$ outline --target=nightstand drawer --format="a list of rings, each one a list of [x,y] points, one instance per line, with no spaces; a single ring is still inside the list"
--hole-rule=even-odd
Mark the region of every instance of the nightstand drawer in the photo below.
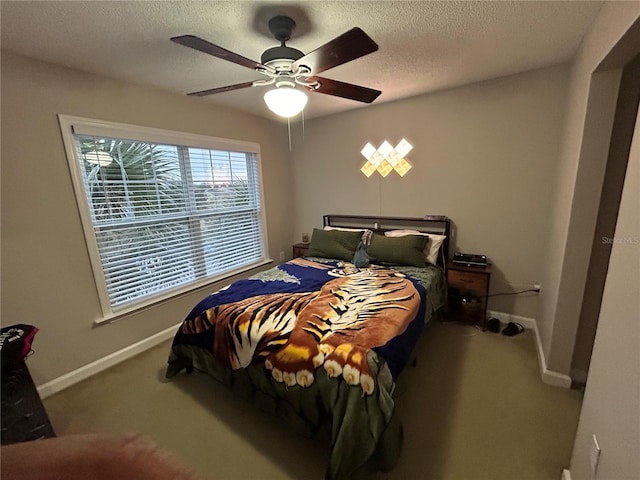
[[[488,286],[489,277],[486,275],[455,270],[449,270],[448,275],[448,281],[449,287],[477,291],[486,291]]]

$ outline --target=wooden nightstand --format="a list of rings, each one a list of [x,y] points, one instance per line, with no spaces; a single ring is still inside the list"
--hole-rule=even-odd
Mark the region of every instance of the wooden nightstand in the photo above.
[[[309,243],[298,243],[293,245],[293,258],[296,258],[307,255],[309,246]]]
[[[486,328],[487,315],[487,303],[489,292],[491,270],[491,266],[483,267],[469,267],[449,262],[447,266],[447,277],[449,301],[449,310],[456,318],[476,324],[483,328]]]

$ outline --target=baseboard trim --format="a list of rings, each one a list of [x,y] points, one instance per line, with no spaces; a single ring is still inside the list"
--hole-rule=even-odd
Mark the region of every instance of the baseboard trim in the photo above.
[[[569,470],[565,469],[563,469],[562,473],[561,480],[571,480],[571,475]]]
[[[503,323],[514,322],[519,323],[528,329],[532,329],[534,333],[540,372],[542,380],[545,384],[567,388],[571,388],[572,381],[570,376],[557,372],[548,369],[547,366],[541,339],[536,320],[534,318],[519,316],[503,312],[488,310],[488,316],[499,319]]]
[[[38,393],[42,399],[46,398],[69,387],[141,353],[152,348],[173,337],[181,324],[177,324],[131,345],[75,370],[50,381],[37,387]]]

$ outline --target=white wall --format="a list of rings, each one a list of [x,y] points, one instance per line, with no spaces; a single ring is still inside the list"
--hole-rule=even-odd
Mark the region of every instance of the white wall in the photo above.
[[[640,478],[640,385],[640,260],[640,113],[636,121],[634,137],[628,165],[608,271],[586,389],[570,467],[572,480],[634,480]],[[591,435],[596,434],[602,451],[600,463],[596,475],[592,478],[589,458]]]
[[[640,15],[640,2],[605,2],[599,14],[583,42],[571,69],[561,151],[556,172],[555,190],[552,194],[553,208],[549,211],[551,227],[546,246],[547,253],[542,283],[539,327],[547,365],[550,370],[569,375],[596,220],[599,195],[603,178],[614,105],[610,89],[602,88],[608,79],[591,76],[597,67],[627,30]],[[602,104],[597,115],[587,115],[594,93],[597,101],[604,102],[609,94],[610,106],[608,113]]]
[[[40,385],[153,335],[181,322],[193,305],[215,287],[208,287],[119,320],[115,323],[94,327],[93,321],[102,316],[56,115],[60,113],[260,143],[270,252],[272,258],[278,259],[280,251],[291,252],[292,222],[286,213],[292,202],[290,189],[281,187],[292,183],[285,126],[280,123],[223,108],[216,108],[203,100],[132,85],[33,60],[2,51],[2,231],[2,324],[25,323],[34,324],[40,329],[34,344],[35,353],[28,362],[36,384]]]
[[[493,264],[491,293],[513,291],[541,281],[546,255],[545,237],[550,227],[549,212],[552,208],[551,187],[554,183],[566,97],[567,66],[557,66],[475,84],[308,121],[302,140],[299,125],[294,128],[293,160],[295,195],[294,241],[299,241],[301,233],[322,225],[322,215],[330,213],[411,216],[421,217],[427,214],[444,214],[452,219],[457,229],[456,246],[464,251],[487,254]],[[383,180],[377,173],[368,179],[359,171],[365,159],[358,153],[368,141],[378,146],[386,139],[395,144],[404,137],[415,146],[408,157],[414,168],[401,178],[394,172]],[[488,308],[529,317],[537,317],[538,296],[491,297]]]

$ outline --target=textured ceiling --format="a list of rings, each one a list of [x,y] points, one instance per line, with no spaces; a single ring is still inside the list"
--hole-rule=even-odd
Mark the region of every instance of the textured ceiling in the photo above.
[[[268,19],[277,14],[287,13],[299,24],[288,44],[307,53],[357,25],[379,45],[379,51],[325,72],[321,76],[381,90],[382,94],[374,104],[565,62],[572,57],[603,2],[563,1],[486,1],[456,2],[442,1],[308,2],[110,1],[73,1],[63,2],[1,1],[1,47],[31,57],[89,72],[182,93],[223,86],[263,78],[251,70],[175,44],[168,38],[191,33],[256,61],[265,49],[278,44],[271,36],[266,26]],[[219,103],[273,119],[263,101],[264,86],[200,97],[198,101]],[[311,94],[304,116],[311,118],[365,106],[357,102],[321,94]]]

